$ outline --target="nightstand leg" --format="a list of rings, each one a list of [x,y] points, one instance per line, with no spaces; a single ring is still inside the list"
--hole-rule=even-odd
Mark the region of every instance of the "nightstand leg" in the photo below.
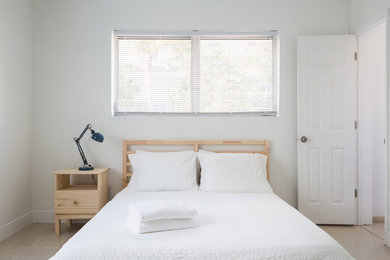
[[[72,219],[67,219],[67,225],[70,226],[72,225]]]
[[[55,233],[56,235],[60,235],[61,231],[61,219],[57,216],[55,216]]]

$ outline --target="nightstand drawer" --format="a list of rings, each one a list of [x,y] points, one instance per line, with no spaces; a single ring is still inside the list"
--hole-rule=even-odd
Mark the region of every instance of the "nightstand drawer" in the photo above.
[[[98,212],[98,190],[56,190],[54,196],[54,208],[56,214],[70,214],[74,213],[83,214],[83,213],[88,214],[94,214]]]

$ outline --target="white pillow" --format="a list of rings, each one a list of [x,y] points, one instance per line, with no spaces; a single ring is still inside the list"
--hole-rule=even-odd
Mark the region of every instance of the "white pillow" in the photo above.
[[[196,154],[194,151],[174,152],[156,152],[136,151],[136,154],[129,154],[129,159],[133,168],[133,173],[128,187],[130,190],[145,191],[162,191],[185,190],[197,190],[198,188],[197,182],[196,161]]]
[[[266,169],[267,157],[262,154],[236,153],[216,153],[200,150],[198,156],[201,167],[201,175],[200,190],[205,191],[230,192],[271,192],[273,191],[268,182]]]

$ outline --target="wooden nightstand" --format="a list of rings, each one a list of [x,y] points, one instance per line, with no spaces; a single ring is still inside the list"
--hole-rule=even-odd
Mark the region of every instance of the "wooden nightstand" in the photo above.
[[[90,219],[108,202],[108,174],[109,168],[95,168],[94,170],[86,171],[80,171],[77,169],[64,169],[53,172],[55,176],[54,209],[55,213],[55,232],[58,236],[61,232],[61,219],[67,219],[70,225],[72,219]],[[70,175],[90,175],[92,174],[97,176],[97,185],[72,185],[70,182]]]

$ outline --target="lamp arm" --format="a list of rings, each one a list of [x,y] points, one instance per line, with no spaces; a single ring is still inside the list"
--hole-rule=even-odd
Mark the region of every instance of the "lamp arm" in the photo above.
[[[88,163],[84,153],[79,142],[79,139],[75,138],[74,139],[75,143],[76,141],[77,147],[78,149],[80,154],[83,161],[84,166],[85,165],[88,165]]]
[[[91,130],[92,129],[92,125],[90,124],[88,124],[82,132],[78,138],[76,138],[74,138],[75,142],[76,140],[77,139],[78,142],[84,135],[89,128]]]

